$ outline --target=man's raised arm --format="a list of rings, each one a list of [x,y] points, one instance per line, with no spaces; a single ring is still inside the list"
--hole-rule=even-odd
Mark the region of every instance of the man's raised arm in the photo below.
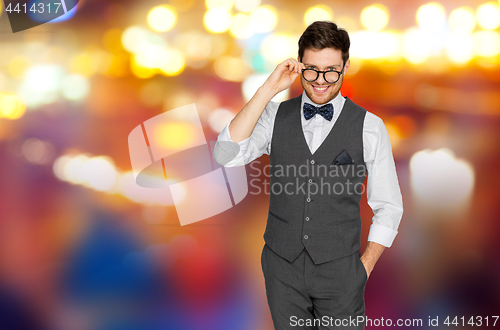
[[[266,118],[262,118],[263,112],[274,96],[278,93],[290,87],[294,80],[299,76],[304,65],[294,59],[290,58],[279,64],[273,72],[245,106],[232,120],[229,124],[219,135],[217,143],[214,150],[214,158],[219,164],[227,166],[238,166],[243,165],[263,154],[266,149],[266,141],[270,139],[268,132],[269,127],[263,127],[271,121],[268,113]],[[250,137],[254,133],[261,133],[262,136],[252,136],[256,139],[258,147],[249,150]],[[254,132],[260,121],[260,131]]]

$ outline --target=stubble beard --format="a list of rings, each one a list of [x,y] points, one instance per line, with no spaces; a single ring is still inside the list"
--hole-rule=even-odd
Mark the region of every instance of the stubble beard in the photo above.
[[[330,101],[336,97],[339,93],[343,83],[343,75],[342,75],[338,82],[334,84],[329,84],[329,86],[335,90],[333,94],[328,100],[318,99],[316,94],[314,93],[313,89],[314,88],[310,85],[315,83],[313,83],[308,82],[302,77],[301,76],[301,81],[303,88],[305,91],[310,100],[317,104],[324,104]]]

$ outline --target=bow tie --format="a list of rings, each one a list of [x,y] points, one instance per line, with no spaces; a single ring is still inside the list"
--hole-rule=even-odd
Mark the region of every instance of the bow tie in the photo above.
[[[308,103],[304,103],[303,110],[305,119],[308,120],[315,116],[317,113],[323,116],[326,120],[331,121],[333,117],[333,111],[334,111],[332,103],[328,103],[319,107],[317,107],[313,105]]]

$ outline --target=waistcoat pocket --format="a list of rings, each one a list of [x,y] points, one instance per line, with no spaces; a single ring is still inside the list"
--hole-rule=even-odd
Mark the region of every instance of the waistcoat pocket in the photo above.
[[[287,222],[289,221],[281,217],[270,211],[269,210],[269,214],[273,216],[275,218],[285,223],[289,223]]]

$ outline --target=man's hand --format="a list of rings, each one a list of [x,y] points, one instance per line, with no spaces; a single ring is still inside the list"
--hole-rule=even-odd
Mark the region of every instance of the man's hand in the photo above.
[[[272,90],[274,94],[276,94],[290,87],[295,80],[301,73],[303,68],[305,70],[305,65],[292,58],[288,58],[288,59],[278,65],[273,72],[268,78],[262,87]]]
[[[259,88],[255,94],[250,100],[229,124],[229,132],[232,140],[236,143],[248,138],[252,133],[258,120],[266,106],[275,95],[280,92],[291,86],[295,79],[301,74],[301,70],[305,65],[291,58],[290,58],[279,64],[263,85]]]
[[[369,241],[361,258],[360,258],[365,268],[367,274],[367,278],[369,277],[378,259],[386,247],[382,245],[374,242],[373,241]]]

